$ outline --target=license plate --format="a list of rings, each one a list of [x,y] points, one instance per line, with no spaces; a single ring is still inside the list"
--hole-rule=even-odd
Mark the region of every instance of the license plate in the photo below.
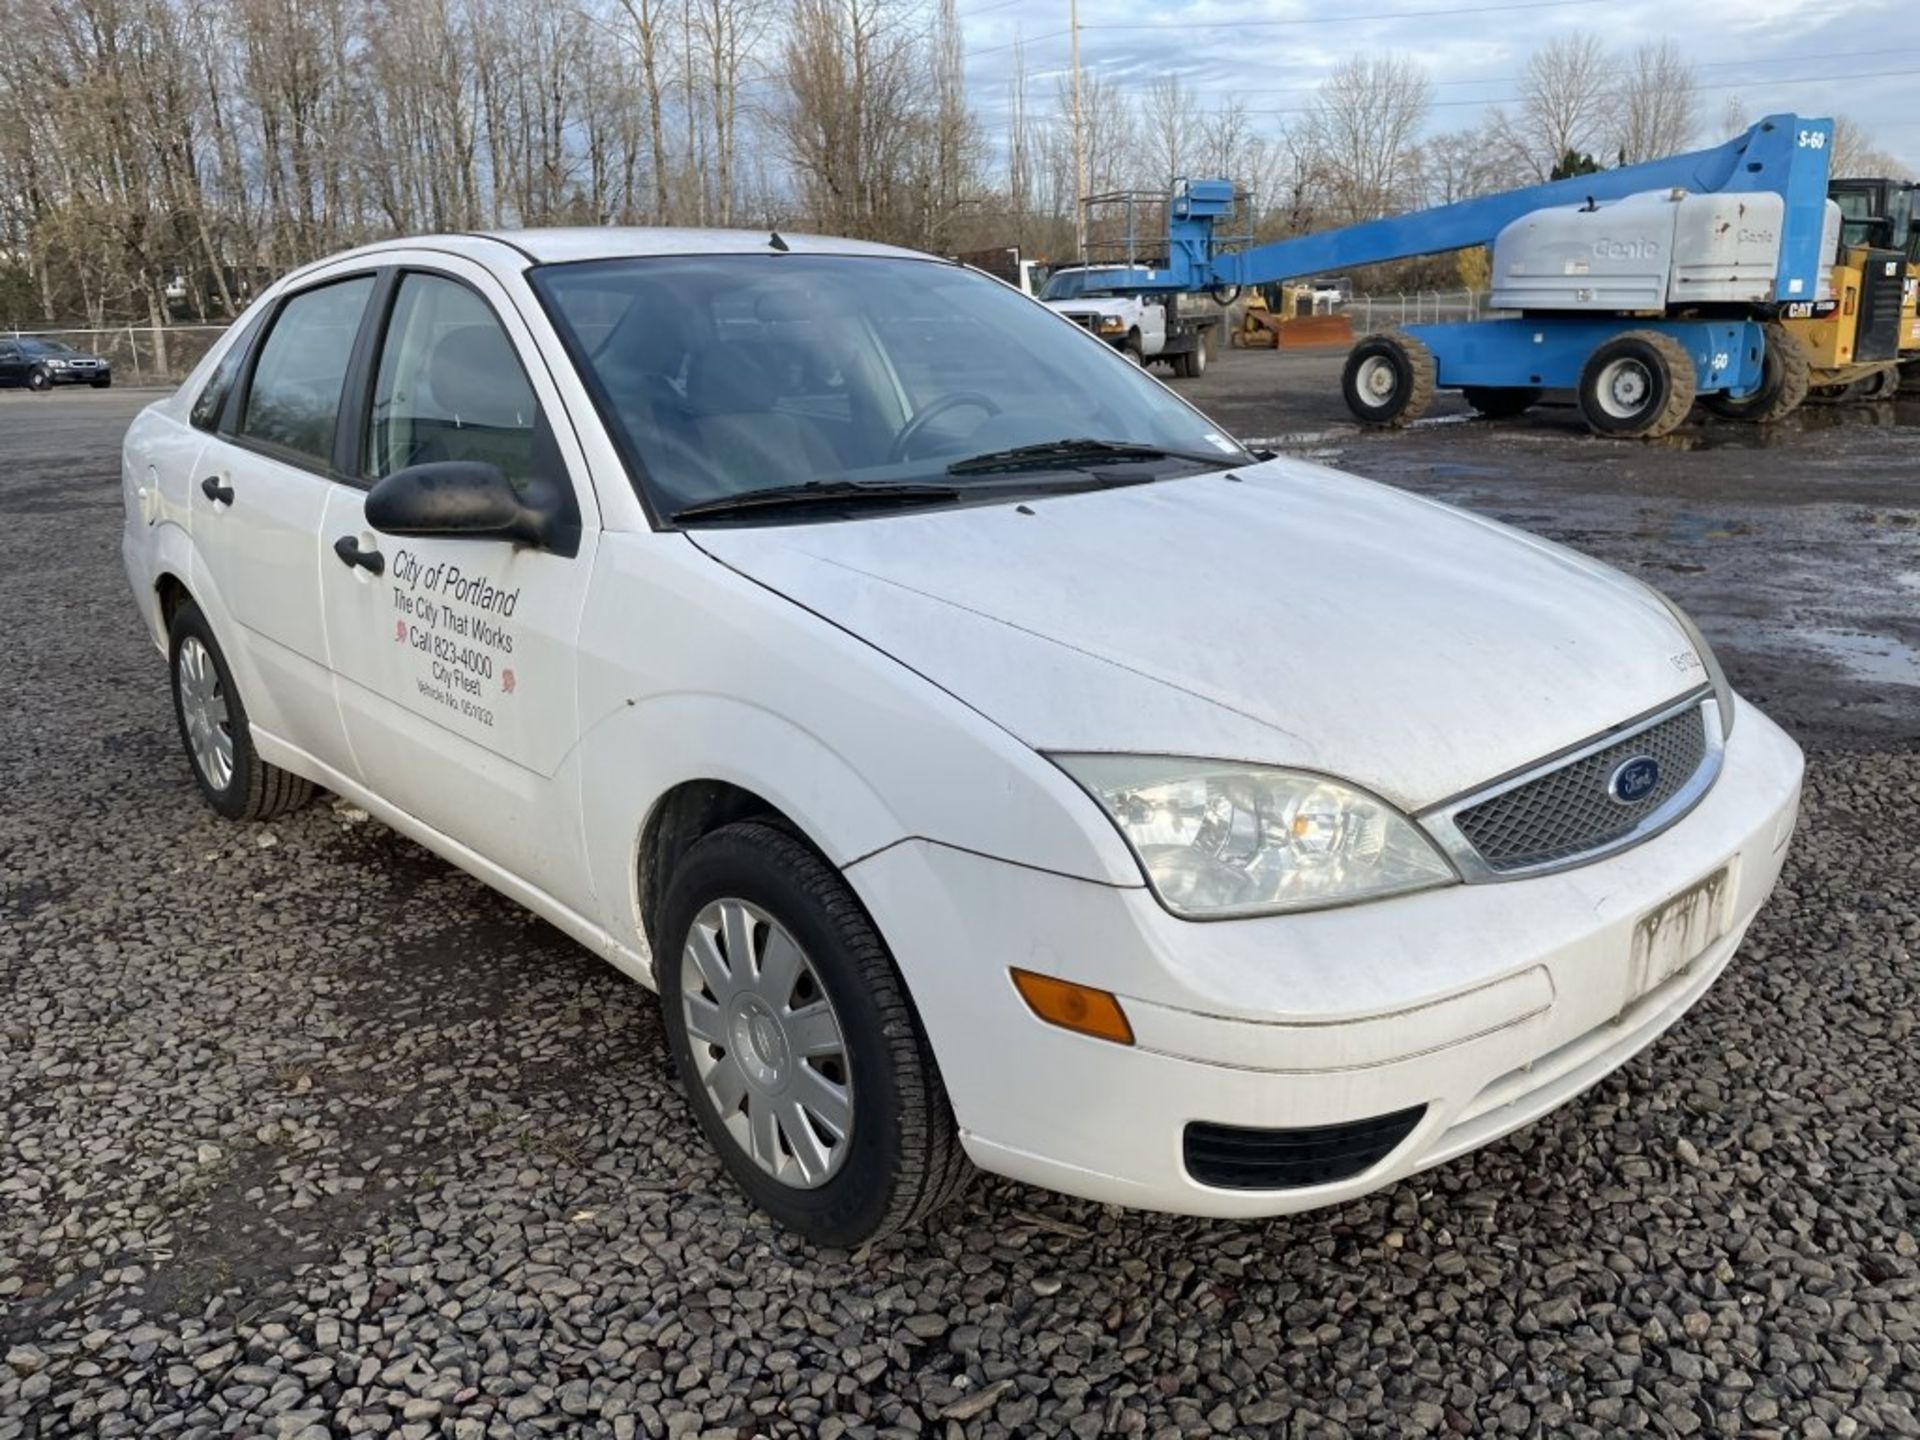
[[[1718,871],[1639,919],[1633,933],[1629,996],[1638,997],[1684,969],[1725,934],[1731,890],[1731,865]]]

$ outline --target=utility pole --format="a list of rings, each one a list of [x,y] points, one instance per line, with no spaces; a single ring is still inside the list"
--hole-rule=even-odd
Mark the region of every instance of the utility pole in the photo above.
[[[1084,264],[1087,257],[1086,211],[1087,175],[1082,106],[1078,11],[1078,0],[1069,0],[1070,20],[1072,85],[1072,114],[1075,184],[1076,189],[1074,213],[1077,257]]]

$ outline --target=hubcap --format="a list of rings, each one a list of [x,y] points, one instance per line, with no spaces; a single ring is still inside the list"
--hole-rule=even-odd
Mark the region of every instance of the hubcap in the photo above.
[[[1376,407],[1385,405],[1391,398],[1397,386],[1397,377],[1393,366],[1385,357],[1371,356],[1362,361],[1357,374],[1357,389],[1364,400]]]
[[[1611,362],[1603,372],[1597,390],[1602,407],[1614,419],[1630,419],[1645,407],[1653,388],[1653,378],[1647,367],[1638,360],[1622,359]]]
[[[853,1113],[849,1058],[839,1019],[807,956],[786,929],[764,911],[741,899],[720,899],[702,909],[690,929],[682,956],[681,991],[688,1041],[705,1097],[730,1133],[763,1173],[798,1190],[817,1188],[837,1174],[848,1155]]]
[[[203,779],[214,791],[225,791],[231,782],[234,769],[232,726],[226,697],[210,652],[197,637],[189,636],[181,643],[176,662],[181,712],[190,754]]]

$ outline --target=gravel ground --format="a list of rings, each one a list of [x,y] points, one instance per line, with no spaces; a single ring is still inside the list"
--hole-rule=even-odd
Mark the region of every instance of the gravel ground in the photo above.
[[[983,1178],[936,1229],[854,1255],[808,1248],[759,1221],[724,1182],[671,1083],[652,999],[546,927],[350,808],[324,801],[268,827],[232,827],[199,803],[171,726],[163,665],[138,632],[119,566],[115,452],[129,396],[0,397],[0,599],[13,633],[0,749],[0,1435],[478,1436],[1675,1434],[1920,1436],[1920,1098],[1916,1074],[1920,749],[1908,741],[1802,728],[1812,756],[1803,826],[1781,886],[1731,972],[1665,1040],[1579,1101],[1501,1143],[1358,1204],[1261,1225],[1120,1213]],[[1920,688],[1894,695],[1908,738],[1920,729]],[[1912,516],[1911,488],[1880,507]]]

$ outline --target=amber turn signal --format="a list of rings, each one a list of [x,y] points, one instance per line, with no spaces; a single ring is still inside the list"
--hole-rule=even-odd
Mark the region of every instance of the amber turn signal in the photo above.
[[[1133,1033],[1116,997],[1105,991],[1015,968],[1010,971],[1017,990],[1031,1010],[1042,1020],[1069,1030],[1125,1045],[1133,1044]]]

